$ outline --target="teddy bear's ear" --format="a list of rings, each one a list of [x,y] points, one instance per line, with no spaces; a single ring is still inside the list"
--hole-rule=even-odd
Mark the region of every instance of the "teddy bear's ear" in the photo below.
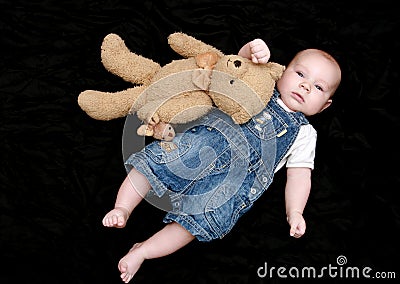
[[[270,62],[266,64],[268,64],[270,68],[270,72],[272,77],[275,81],[281,78],[282,75],[286,67],[277,63],[271,62]]]
[[[137,130],[137,134],[141,136],[153,136],[154,132],[152,127],[148,125],[141,125]]]
[[[202,53],[197,55],[195,58],[197,66],[201,68],[208,69],[213,69],[215,65],[219,59],[220,58],[217,53],[213,52],[205,52],[207,53]]]

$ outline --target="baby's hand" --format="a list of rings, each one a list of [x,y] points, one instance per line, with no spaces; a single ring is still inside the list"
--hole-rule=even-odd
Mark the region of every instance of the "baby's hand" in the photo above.
[[[296,211],[289,213],[287,217],[287,220],[290,226],[290,236],[292,236],[296,238],[300,238],[305,232],[306,228],[306,224],[302,214],[299,212]]]
[[[261,39],[257,38],[250,42],[251,58],[252,62],[256,63],[260,63],[263,64],[268,63],[271,54],[269,49],[266,43]]]

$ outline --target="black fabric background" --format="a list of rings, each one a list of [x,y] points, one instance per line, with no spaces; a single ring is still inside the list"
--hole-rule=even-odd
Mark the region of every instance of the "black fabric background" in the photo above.
[[[131,86],[105,70],[100,61],[100,44],[105,35],[112,32],[119,34],[131,50],[164,64],[180,57],[169,48],[166,40],[169,33],[183,31],[228,53],[236,53],[243,43],[259,36],[269,43],[272,53],[271,61],[287,64],[296,51],[309,47],[324,48],[338,58],[343,70],[343,81],[330,109],[310,119],[319,133],[312,191],[305,213],[308,228],[305,236],[300,239],[290,238],[284,207],[284,172],[279,173],[274,184],[239,222],[232,232],[222,240],[206,243],[194,242],[171,256],[145,262],[132,283],[276,283],[287,282],[277,276],[262,278],[257,277],[257,269],[267,261],[269,267],[338,266],[335,259],[342,254],[347,258],[347,266],[370,267],[376,272],[396,271],[399,279],[398,241],[400,232],[398,147],[399,117],[399,72],[398,68],[399,32],[398,13],[393,1],[382,0],[350,1],[260,1],[239,1],[203,0],[199,1],[47,0],[0,0],[0,7],[0,100],[1,161],[0,222],[0,283],[121,283],[116,264],[134,242],[143,240],[161,228],[164,212],[145,202],[140,204],[123,230],[102,228],[101,219],[114,203],[117,191],[126,174],[121,150],[124,119],[105,122],[92,120],[77,105],[78,94],[86,88],[114,92]],[[347,279],[325,275],[320,281],[340,283]]]

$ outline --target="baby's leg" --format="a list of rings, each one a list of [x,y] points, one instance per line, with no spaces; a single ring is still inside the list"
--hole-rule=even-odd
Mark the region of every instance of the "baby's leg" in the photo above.
[[[121,278],[125,284],[129,282],[138,270],[145,259],[149,259],[161,257],[168,255],[178,250],[186,245],[195,238],[190,233],[177,223],[174,222],[167,225],[161,230],[145,241],[144,242],[135,244],[125,256],[119,261],[118,267],[121,273]]]
[[[151,187],[146,177],[135,169],[133,168],[129,173],[123,182],[118,192],[116,200],[114,209],[109,212],[105,216],[102,221],[103,225],[107,227],[113,227],[122,228],[125,226],[128,219],[130,215],[133,210],[145,196]]]

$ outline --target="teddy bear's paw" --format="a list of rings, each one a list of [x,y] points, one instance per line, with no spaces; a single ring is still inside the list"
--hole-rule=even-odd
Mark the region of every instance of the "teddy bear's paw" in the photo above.
[[[162,122],[158,122],[160,123],[152,124],[144,124],[140,126],[137,130],[137,134],[141,136],[152,136],[156,139],[169,142],[173,140],[175,136],[175,131],[173,127],[168,123]]]
[[[236,113],[231,116],[233,121],[237,124],[241,124],[245,123],[250,120],[251,117],[250,114],[240,113]]]
[[[137,130],[137,134],[141,136],[153,136],[154,130],[153,132],[154,126],[149,125],[147,124],[143,124],[145,125],[141,125]]]
[[[127,49],[125,44],[121,37],[116,34],[108,34],[104,39],[101,47],[103,51],[119,51],[125,49]]]
[[[216,53],[219,57],[223,57],[223,53],[219,50],[210,45],[206,44],[203,42],[193,37],[180,32],[176,32],[169,35],[168,39],[168,43],[173,50],[182,56],[186,58],[193,57],[199,54],[208,52],[212,52]]]
[[[78,97],[78,104],[81,108],[84,111],[91,117],[98,120],[106,120],[101,116],[103,116],[98,110],[98,95],[96,91],[88,90],[81,92]]]
[[[154,124],[153,133],[153,137],[156,139],[169,142],[173,140],[175,136],[175,131],[173,127],[168,123],[162,122],[160,122],[155,125]]]
[[[78,104],[81,108],[84,111],[91,117],[97,120],[102,120],[106,121],[126,116],[128,113],[130,105],[126,97],[122,97],[117,94],[91,90],[87,90],[80,93],[78,97]]]

